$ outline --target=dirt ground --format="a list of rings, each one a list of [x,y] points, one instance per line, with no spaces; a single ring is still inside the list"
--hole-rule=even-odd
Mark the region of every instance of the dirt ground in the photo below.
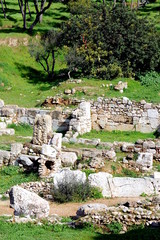
[[[76,214],[76,212],[81,205],[91,203],[102,203],[108,205],[106,206],[111,206],[116,205],[120,203],[124,203],[128,201],[131,202],[133,202],[144,198],[140,198],[140,197],[138,198],[122,198],[104,199],[92,200],[87,202],[81,203],[70,203],[58,204],[54,202],[49,202],[50,204],[50,214],[57,214],[57,215],[66,217],[69,216],[75,216]],[[0,215],[13,215],[13,211],[15,211],[11,208],[10,207],[9,200],[5,200],[7,201],[0,201]]]

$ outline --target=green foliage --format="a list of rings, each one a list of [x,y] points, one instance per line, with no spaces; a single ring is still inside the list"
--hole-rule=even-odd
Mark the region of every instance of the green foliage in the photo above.
[[[122,174],[123,174],[128,177],[137,178],[138,176],[139,175],[135,172],[129,169],[125,168],[122,169]]]
[[[91,174],[95,173],[95,171],[93,170],[88,169],[84,169],[81,171],[85,172],[85,173],[87,177]]]
[[[153,71],[151,72],[149,72],[145,75],[143,75],[139,77],[141,84],[147,87],[151,87],[150,86],[160,89],[160,76],[157,72]]]
[[[64,30],[65,34],[65,39],[64,44],[72,47],[68,52],[67,60],[70,70],[76,70],[86,75],[90,75],[105,79],[111,79],[122,76],[128,77],[135,76],[135,74],[142,73],[150,70],[159,69],[160,63],[160,38],[153,26],[145,18],[139,18],[135,12],[127,8],[117,4],[115,8],[108,8],[103,5],[105,4],[90,4],[90,8],[83,12],[83,13],[72,16],[65,26]]]
[[[91,187],[87,181],[84,183],[75,182],[74,179],[71,179],[67,180],[66,178],[66,181],[62,183],[63,182],[58,183],[58,187],[53,189],[53,191],[51,192],[55,201],[62,203],[76,201],[74,202],[84,201],[91,198],[95,198],[95,199],[103,197],[102,196],[102,194],[99,189],[95,188],[96,187]]]
[[[114,175],[115,173],[117,168],[115,167],[117,166],[111,165],[111,168],[113,172]]]
[[[143,192],[140,196],[143,197],[147,197],[147,194]]]
[[[107,228],[110,230],[108,231],[112,233],[115,234],[121,233],[120,232],[122,229],[122,224],[118,222],[111,222],[113,223],[107,224]]]
[[[29,173],[31,174],[24,173],[22,168],[21,168],[14,166],[7,166],[0,168],[0,194],[1,194],[5,192],[13,186],[19,184],[23,183],[24,182],[28,182],[40,180],[39,179],[37,175],[38,174]]]
[[[157,166],[157,171],[160,172],[160,165]]]

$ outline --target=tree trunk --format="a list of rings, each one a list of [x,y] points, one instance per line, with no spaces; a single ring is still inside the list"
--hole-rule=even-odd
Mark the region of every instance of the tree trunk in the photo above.
[[[31,18],[31,13],[28,0],[27,1],[27,6],[30,18]]]
[[[46,1],[46,0],[42,0],[41,3],[41,10],[42,12],[45,5]],[[41,14],[39,20],[40,24],[42,22],[43,14]]]
[[[7,16],[6,18],[6,14],[3,4],[3,0],[1,0],[2,12],[3,10],[4,17],[6,20]]]
[[[42,11],[38,12],[34,21],[31,25],[29,29],[29,32],[32,33],[33,29],[35,26],[39,21],[40,17],[51,5],[53,0],[49,0],[49,1],[46,7],[44,7]]]
[[[18,2],[22,16],[23,19],[24,16],[23,4],[23,0],[18,0]]]
[[[27,28],[26,23],[26,12],[27,4],[27,0],[23,0],[26,2],[24,2],[24,6],[23,19],[23,29],[25,30]]]

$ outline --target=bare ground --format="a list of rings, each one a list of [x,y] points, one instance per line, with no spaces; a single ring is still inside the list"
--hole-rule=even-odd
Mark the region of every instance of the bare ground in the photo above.
[[[104,199],[92,200],[87,202],[81,203],[68,203],[58,204],[54,202],[50,202],[50,214],[57,214],[57,215],[66,217],[71,216],[75,216],[76,214],[76,212],[81,205],[91,203],[102,203],[108,205],[106,206],[111,206],[116,205],[120,203],[124,203],[128,201],[131,202],[133,202],[143,198],[138,197],[136,198],[120,198]],[[0,215],[13,215],[13,209],[10,208],[9,204],[9,200],[5,200],[7,201],[0,201]]]

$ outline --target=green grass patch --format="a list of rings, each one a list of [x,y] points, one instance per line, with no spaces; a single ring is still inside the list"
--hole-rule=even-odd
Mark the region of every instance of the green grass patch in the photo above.
[[[11,240],[9,239],[15,240],[19,239],[24,240],[61,240],[66,240],[70,239],[75,240],[79,239],[80,240],[136,240],[134,239],[141,240],[143,239],[148,240],[159,240],[160,230],[159,228],[146,228],[139,226],[135,226],[134,229],[123,234],[117,234],[121,227],[119,223],[110,224],[107,228],[113,230],[114,233],[110,235],[108,234],[103,234],[100,229],[96,229],[86,224],[87,226],[77,228],[71,228],[66,225],[50,224],[46,223],[41,226],[30,223],[24,224],[18,224],[14,223],[6,222],[5,218],[0,217],[0,239],[3,240]]]
[[[16,166],[5,166],[0,169],[0,194],[4,193],[13,186],[19,184],[26,182],[36,181],[40,180],[39,179],[37,175],[38,174],[29,173],[31,174],[24,173],[23,169]]]
[[[119,141],[130,142],[134,142],[138,140],[139,139],[145,139],[150,138],[154,139],[155,138],[154,133],[144,133],[138,132],[132,131],[134,132],[122,131],[112,131],[112,132],[101,130],[100,131],[92,130],[92,131],[83,135],[79,136],[79,137],[83,138],[92,139],[97,138],[101,139],[102,142],[110,142]]]
[[[9,123],[8,128],[12,128],[15,129],[15,135],[10,135],[12,136],[6,135],[4,135],[0,136],[0,149],[10,151],[11,147],[11,143],[18,142],[24,143],[26,142],[30,142],[33,135],[33,127],[27,124],[17,124],[19,125],[14,124],[10,124]]]
[[[12,123],[14,124],[10,124],[9,123],[8,128],[13,128],[15,130],[15,134],[18,136],[22,136],[26,137],[28,136],[32,136],[33,132],[33,127],[32,127],[28,124],[23,123],[17,124]]]

